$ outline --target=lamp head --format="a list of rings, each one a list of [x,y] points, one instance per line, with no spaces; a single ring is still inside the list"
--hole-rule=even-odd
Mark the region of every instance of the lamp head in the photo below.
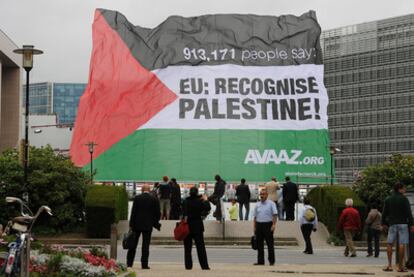
[[[36,49],[35,50],[33,45],[23,45],[23,48],[19,49],[15,49],[13,52],[18,54],[22,54],[23,56],[23,67],[26,71],[30,71],[33,67],[33,55],[36,55],[43,54],[43,51]]]
[[[342,152],[342,151],[341,149],[334,146],[330,146],[329,149],[331,155],[333,155],[337,153]]]

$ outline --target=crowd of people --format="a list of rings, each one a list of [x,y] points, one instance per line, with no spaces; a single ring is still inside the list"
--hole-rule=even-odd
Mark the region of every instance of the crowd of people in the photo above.
[[[209,266],[204,241],[204,226],[203,221],[211,211],[210,203],[216,206],[213,216],[220,222],[223,217],[220,198],[225,194],[226,182],[217,174],[213,194],[208,197],[204,195],[199,195],[198,187],[192,187],[188,197],[182,202],[180,188],[175,179],[164,176],[162,182],[155,184],[151,191],[150,185],[143,185],[141,194],[134,198],[130,220],[130,229],[136,233],[134,244],[127,254],[127,266],[131,267],[135,257],[136,247],[141,233],[143,239],[142,246],[141,265],[143,269],[149,269],[148,260],[152,228],[160,229],[162,225],[158,222],[162,219],[184,219],[189,225],[189,235],[184,239],[185,269],[192,269],[193,264],[191,254],[192,245],[194,240],[200,265],[203,270],[209,270]],[[394,193],[385,200],[382,214],[378,209],[378,203],[372,203],[364,225],[361,221],[361,216],[358,210],[353,207],[353,200],[350,198],[345,201],[346,208],[342,210],[337,222],[337,233],[343,233],[345,240],[344,256],[357,257],[353,239],[366,225],[367,239],[367,257],[378,257],[380,252],[379,243],[381,232],[387,229],[387,250],[388,264],[383,271],[392,271],[392,248],[398,235],[399,239],[399,263],[396,271],[403,272],[407,271],[403,264],[405,248],[409,240],[408,235],[410,231],[414,232],[413,220],[408,199],[404,196],[405,190],[404,185],[397,183],[394,188]],[[298,186],[287,177],[282,189],[276,178],[272,178],[260,191],[260,199],[253,208],[253,231],[257,245],[257,262],[253,265],[264,265],[264,241],[268,249],[268,261],[271,266],[275,263],[274,242],[274,236],[277,220],[283,219],[289,221],[295,220],[295,203],[299,201],[299,193]],[[310,235],[318,229],[317,211],[311,204],[309,199],[305,198],[303,202],[303,207],[297,216],[305,244],[304,254],[314,254]],[[241,179],[240,185],[236,187],[235,198],[231,199],[231,205],[228,209],[230,219],[233,221],[249,219],[251,193],[245,179]]]

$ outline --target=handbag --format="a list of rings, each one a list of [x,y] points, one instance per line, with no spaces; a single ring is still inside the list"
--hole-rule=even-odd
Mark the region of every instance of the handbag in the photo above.
[[[189,228],[188,224],[185,220],[181,220],[181,221],[176,223],[176,226],[174,230],[174,239],[178,241],[182,241],[188,236],[190,231]]]
[[[257,240],[256,235],[254,235],[251,237],[251,241],[250,241],[252,249],[255,250],[259,249],[258,248],[257,244]]]
[[[127,250],[135,248],[135,242],[137,233],[131,230],[127,233],[124,233],[122,243],[123,249]]]

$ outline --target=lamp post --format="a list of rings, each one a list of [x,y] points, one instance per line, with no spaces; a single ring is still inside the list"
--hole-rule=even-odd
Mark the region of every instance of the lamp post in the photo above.
[[[337,152],[338,153],[343,151],[341,149],[336,147],[332,145],[329,148],[329,150],[331,158],[331,169],[330,167],[331,175],[330,181],[331,187],[333,184],[333,180],[334,180],[333,176],[334,160],[334,156]]]
[[[23,195],[23,199],[28,200],[28,191],[27,193],[28,185],[28,159],[29,143],[28,136],[29,114],[29,73],[33,66],[33,56],[43,54],[43,51],[36,49],[35,50],[33,45],[23,45],[23,48],[19,49],[16,49],[12,52],[23,55],[23,67],[26,72],[26,91],[25,98],[26,96],[25,109],[25,129],[24,152],[24,156],[23,160],[24,166],[24,176]]]
[[[88,143],[84,145],[88,146],[88,150],[90,154],[90,172],[91,184],[93,184],[93,157],[94,147],[98,145],[96,144],[92,141],[91,141]]]

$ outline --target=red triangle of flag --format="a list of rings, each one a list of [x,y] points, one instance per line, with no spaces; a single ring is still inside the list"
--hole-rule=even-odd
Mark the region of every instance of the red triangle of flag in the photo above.
[[[85,91],[80,100],[70,151],[71,158],[75,165],[83,166],[90,162],[90,155],[86,144],[90,142],[96,143],[93,154],[94,159],[113,145],[139,128],[165,107],[176,99],[177,95],[168,88],[152,73],[140,65],[131,53],[129,49],[119,36],[108,24],[100,12],[96,10],[93,28],[93,47],[90,65],[89,81]]]

